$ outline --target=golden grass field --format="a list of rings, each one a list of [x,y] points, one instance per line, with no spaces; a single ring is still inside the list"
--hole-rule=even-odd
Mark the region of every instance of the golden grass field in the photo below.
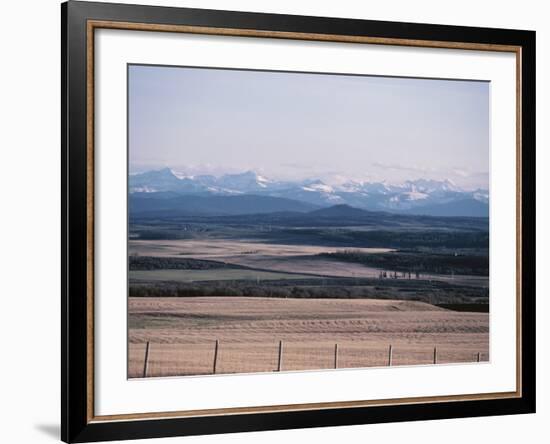
[[[351,368],[388,365],[388,348],[391,343],[393,350],[393,365],[433,364],[433,347],[437,347],[438,363],[476,362],[478,352],[483,362],[489,360],[489,314],[454,312],[420,302],[410,301],[359,299],[293,299],[226,297],[156,298],[129,298],[129,378],[142,377],[146,342],[150,342],[148,376],[174,376],[211,374],[213,370],[215,340],[219,341],[217,373],[276,372],[278,364],[279,341],[283,341],[282,371],[332,369],[335,364],[335,344],[338,343],[338,368]]]

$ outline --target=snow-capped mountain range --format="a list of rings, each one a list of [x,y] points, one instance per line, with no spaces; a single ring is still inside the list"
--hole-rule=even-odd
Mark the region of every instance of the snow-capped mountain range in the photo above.
[[[201,175],[189,176],[175,172],[168,168],[129,175],[129,191],[137,196],[143,193],[173,193],[177,195],[227,196],[244,195],[266,196],[296,200],[321,207],[343,204],[372,211],[384,211],[445,216],[488,216],[489,191],[481,189],[471,191],[462,189],[448,180],[441,181],[426,179],[410,180],[400,184],[389,184],[382,182],[373,182],[349,181],[336,185],[330,185],[318,179],[310,179],[298,181],[279,181],[270,179],[251,171],[235,174],[228,174],[218,177],[210,175]]]

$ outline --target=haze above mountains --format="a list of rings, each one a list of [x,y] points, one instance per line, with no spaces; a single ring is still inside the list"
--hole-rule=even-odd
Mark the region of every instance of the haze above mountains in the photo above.
[[[189,176],[177,173],[168,168],[129,175],[130,211],[132,215],[170,216],[259,214],[292,212],[305,213],[331,207],[337,207],[343,218],[348,213],[357,215],[357,210],[380,211],[416,215],[444,216],[489,217],[489,190],[463,190],[448,180],[441,181],[426,179],[407,181],[397,185],[378,182],[347,181],[335,186],[314,178],[297,181],[279,181],[270,179],[251,171],[217,177],[210,175],[199,175]]]

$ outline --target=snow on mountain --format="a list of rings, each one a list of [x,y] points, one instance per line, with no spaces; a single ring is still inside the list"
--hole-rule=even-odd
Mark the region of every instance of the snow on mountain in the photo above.
[[[130,192],[140,192],[144,191],[149,192],[158,192],[175,190],[173,188],[181,188],[183,183],[182,180],[175,176],[171,169],[167,168],[159,170],[149,171],[142,173],[131,175],[129,176],[130,188]]]
[[[243,173],[237,174],[228,174],[221,177],[217,180],[216,184],[224,188],[231,189],[239,191],[267,188],[266,179],[262,178],[253,171],[248,171]]]
[[[335,185],[328,184],[316,178],[299,181],[276,181],[251,171],[220,176],[204,175],[191,175],[175,172],[168,168],[130,175],[129,180],[130,193],[174,192],[183,195],[187,194],[198,195],[258,195],[292,199],[319,206],[348,205],[358,208],[379,211],[414,211],[443,204],[452,209],[452,202],[475,201],[488,206],[489,196],[488,190],[465,191],[449,180],[422,179],[405,181],[401,184],[391,184],[380,182],[343,181]]]
[[[352,181],[348,181],[344,182],[338,186],[338,189],[345,192],[362,192],[363,190],[364,182],[357,181],[351,180]]]
[[[326,184],[319,180],[316,180],[312,181],[306,181],[302,187],[303,190],[310,191],[314,191],[324,193],[334,193],[334,188],[329,185]]]
[[[134,193],[152,193],[159,192],[157,189],[149,187],[150,186],[133,186],[131,192]]]
[[[411,192],[406,192],[401,195],[407,200],[411,201],[428,199],[429,198],[429,194],[416,191],[409,191]]]
[[[489,202],[489,194],[488,190],[484,190],[478,189],[472,193],[472,198],[480,202],[487,203]]]
[[[428,179],[419,179],[414,181],[406,181],[404,185],[415,189],[421,192],[426,192],[430,193],[437,192],[458,192],[463,191],[451,181],[447,179],[443,181],[439,181]]]
[[[353,181],[349,181],[342,184],[339,188],[341,191],[350,192],[360,192],[366,194],[373,194],[386,195],[400,191],[402,187],[394,185],[387,184],[386,182],[369,182]]]

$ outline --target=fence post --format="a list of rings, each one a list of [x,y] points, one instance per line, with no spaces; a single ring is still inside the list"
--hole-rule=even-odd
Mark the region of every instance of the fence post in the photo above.
[[[388,366],[392,366],[393,350],[391,343],[389,346],[388,362]]]
[[[144,378],[147,377],[148,365],[149,355],[150,343],[151,342],[147,341],[145,350],[144,363],[143,372],[143,376]]]
[[[279,342],[278,365],[278,370],[276,370],[280,372],[282,370],[283,356],[283,342],[281,339]]]
[[[481,360],[481,354],[479,351],[477,354],[477,362],[479,363]]]
[[[434,365],[437,364],[437,347],[434,347],[433,354],[433,363]]]
[[[218,355],[219,341],[217,338],[215,341],[214,355],[213,364],[213,374],[216,374],[217,364]]]
[[[338,367],[338,343],[335,344],[334,357],[334,369],[337,369]]]

